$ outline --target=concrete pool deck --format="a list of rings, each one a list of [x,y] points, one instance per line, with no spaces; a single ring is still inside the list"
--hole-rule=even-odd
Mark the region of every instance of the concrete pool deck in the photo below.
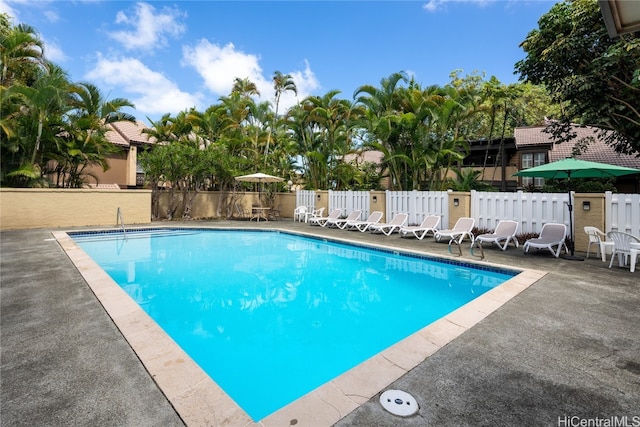
[[[439,350],[416,355],[420,360],[407,362],[416,343],[396,354],[379,359],[397,373],[394,378],[368,374],[364,378],[378,384],[379,391],[394,388],[413,394],[421,408],[417,415],[401,419],[384,411],[378,402],[379,392],[374,390],[372,396],[358,395],[359,388],[341,384],[354,406],[329,403],[331,410],[309,411],[294,417],[289,413],[263,421],[262,425],[416,426],[431,425],[569,425],[570,420],[618,417],[640,418],[640,273],[609,266],[594,257],[581,262],[553,258],[546,252],[523,255],[521,248],[502,252],[493,248],[485,250],[488,263],[548,272],[528,288],[518,289],[515,296],[491,314],[451,320],[456,326],[469,321],[476,324],[451,341],[444,339]],[[209,406],[219,405],[196,391],[195,419],[177,416],[175,400],[140,362],[144,355],[133,351],[80,274],[52,236],[52,229],[1,232],[1,323],[2,341],[1,406],[3,425],[184,425],[253,425],[245,420],[218,415],[212,418],[205,416]],[[213,221],[209,222],[159,223],[165,225],[279,228],[428,253],[448,256],[447,245],[438,243],[339,230],[329,230],[289,221],[259,224],[233,221]],[[470,261],[479,260],[469,255],[467,244],[462,259]],[[433,349],[434,336],[426,339]],[[183,376],[172,382],[181,383]]]

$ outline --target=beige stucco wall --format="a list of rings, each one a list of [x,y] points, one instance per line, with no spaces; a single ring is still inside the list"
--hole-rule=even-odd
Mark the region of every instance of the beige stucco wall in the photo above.
[[[146,224],[151,222],[150,210],[151,192],[146,190],[115,190],[93,189],[24,189],[2,188],[0,192],[0,230],[14,229],[83,226],[101,226],[116,225],[117,208],[120,208],[126,225],[137,224]]]
[[[583,193],[574,193],[574,216],[575,222],[574,226],[575,232],[575,250],[586,252],[588,245],[588,237],[584,231],[584,226],[594,226],[605,232],[606,221],[605,223],[605,194]],[[589,203],[589,211],[584,209],[584,203]]]
[[[385,223],[388,221],[386,213],[386,191],[370,191],[370,207],[369,209],[370,213],[376,211],[380,211],[384,214],[381,222]]]
[[[324,207],[324,215],[328,215],[329,203],[329,198],[328,191],[326,190],[316,190],[316,194],[315,209],[318,209]]]
[[[142,224],[151,223],[151,191],[147,190],[68,189],[24,189],[2,188],[0,192],[0,230],[33,228],[87,226],[115,226],[118,206],[121,210],[125,225]],[[201,192],[196,197],[192,209],[192,218],[216,218],[220,194],[216,192]],[[296,201],[295,193],[277,193],[274,206],[280,209],[280,217],[292,219]],[[239,203],[250,212],[252,204],[257,201],[257,193],[243,193]],[[164,194],[161,200],[161,206],[165,209],[168,202],[168,194]],[[178,217],[183,213],[179,212]]]
[[[280,210],[280,215],[285,218],[293,218],[293,213],[296,207],[296,194],[292,192],[288,193],[278,193],[276,197],[276,203]]]
[[[468,192],[458,192],[450,191],[448,194],[449,224],[442,227],[449,229],[453,227],[459,218],[471,216],[471,194]]]
[[[117,184],[122,188],[127,189],[127,176],[128,160],[121,154],[111,156],[108,160],[110,167],[107,171],[103,171],[102,168],[95,166],[88,167],[86,172],[96,177],[87,176],[85,180],[87,183],[94,184],[97,178],[98,184]],[[135,186],[135,178],[133,183]]]
[[[97,178],[99,184],[117,184],[124,189],[136,186],[136,178],[137,158],[138,146],[132,145],[131,147],[123,149],[124,150],[107,157],[108,163],[110,167],[107,171],[103,171],[102,168],[95,166],[88,167],[87,172],[96,177],[86,177],[87,183],[93,184]]]
[[[191,218],[197,219],[210,218],[218,218],[218,207],[220,203],[220,192],[208,192],[206,191],[197,193],[192,205]],[[292,219],[296,201],[295,193],[277,193],[274,200],[274,208],[280,208],[280,217]],[[258,193],[254,192],[244,192],[235,194],[238,198],[236,202],[239,207],[245,211],[250,212],[252,205],[259,204],[258,199]],[[169,203],[169,193],[162,193],[160,200],[160,217],[164,219]],[[183,213],[182,204],[176,213],[175,218],[181,218]],[[234,209],[232,217],[238,217],[238,212]],[[220,216],[225,217],[227,212],[220,212]],[[226,197],[232,197],[227,192]],[[263,204],[266,203],[263,198]]]

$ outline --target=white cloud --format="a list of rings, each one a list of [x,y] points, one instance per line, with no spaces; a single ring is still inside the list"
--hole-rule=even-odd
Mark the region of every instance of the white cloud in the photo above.
[[[0,0],[0,13],[5,13],[11,17],[14,18],[14,25],[19,19],[18,14],[16,10],[10,6],[8,2],[4,0]]]
[[[287,92],[283,93],[280,102],[280,111],[283,111],[295,105],[300,100],[312,95],[316,90],[320,89],[320,85],[315,75],[311,69],[309,63],[305,60],[305,69],[301,71],[294,71],[289,73],[296,85],[297,95],[292,92]]]
[[[49,22],[55,23],[59,21],[60,19],[60,17],[57,12],[50,10],[48,10],[42,13],[46,17]]]
[[[448,3],[456,2],[461,3],[468,3],[475,4],[480,6],[484,6],[490,3],[495,2],[500,0],[428,0],[422,7],[429,12],[435,12],[441,9]]]
[[[262,70],[259,65],[259,58],[254,55],[235,50],[235,46],[231,42],[223,47],[210,43],[207,39],[203,39],[194,46],[183,46],[183,64],[194,68],[202,77],[207,88],[216,95],[226,95],[230,93],[235,78],[247,78],[257,86],[262,95],[270,83],[262,76]]]
[[[191,107],[199,108],[202,101],[202,95],[198,93],[194,94],[181,91],[176,84],[163,75],[150,69],[136,58],[108,59],[99,54],[94,70],[86,74],[85,78],[91,81],[96,81],[109,86],[117,88],[124,92],[124,96],[135,104],[136,110],[150,116],[167,113],[175,114]]]
[[[442,4],[444,3],[443,0],[430,0],[422,6],[424,9],[430,12],[434,12],[439,9]]]
[[[29,0],[0,0],[0,13],[5,13],[14,18],[13,24],[17,24],[21,22],[21,20],[15,7],[22,8],[32,8],[45,17],[47,21],[54,23],[59,22],[61,19],[60,15],[54,10],[46,9],[56,0],[41,0],[37,1]]]
[[[136,3],[134,10],[130,9],[126,11],[119,11],[116,17],[116,23],[130,27],[134,27],[130,30],[125,30],[108,33],[108,36],[121,43],[122,47],[127,50],[143,49],[149,51],[166,46],[168,42],[166,35],[177,37],[185,31],[185,26],[179,20],[186,15],[177,9],[172,9],[167,7],[163,8],[161,12],[156,13],[156,9],[147,3]]]
[[[260,58],[256,55],[246,53],[236,50],[233,44],[229,43],[224,46],[210,43],[207,39],[203,39],[194,46],[183,46],[183,65],[193,67],[202,77],[207,88],[213,93],[219,96],[227,96],[231,91],[235,78],[247,78],[257,86],[261,100],[268,100],[273,103],[274,94],[273,83],[270,76],[265,76],[259,63]],[[305,60],[305,70],[289,72],[297,87],[297,97],[291,92],[287,92],[282,95],[279,107],[281,111],[296,104],[298,100],[310,95],[313,91],[319,88],[318,82],[308,63]]]
[[[55,63],[64,63],[68,59],[61,47],[57,43],[45,40],[44,41],[44,53],[46,58],[51,61]]]

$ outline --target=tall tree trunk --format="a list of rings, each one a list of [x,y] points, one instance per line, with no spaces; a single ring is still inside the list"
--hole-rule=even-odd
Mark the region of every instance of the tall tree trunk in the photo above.
[[[35,145],[32,155],[31,163],[34,164],[36,163],[37,154],[39,150],[43,128],[43,121],[41,118],[38,123],[38,128]]]

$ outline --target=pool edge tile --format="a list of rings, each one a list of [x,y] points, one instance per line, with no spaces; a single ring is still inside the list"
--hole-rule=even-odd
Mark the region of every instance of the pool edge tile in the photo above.
[[[329,382],[324,384],[311,392],[303,396],[279,410],[261,420],[259,424],[265,427],[278,427],[298,424],[302,426],[325,426],[333,425],[349,413],[357,408],[361,404],[343,393],[337,388],[333,382]]]
[[[205,378],[183,393],[173,398],[171,402],[174,406],[187,426],[192,426],[243,426],[256,425],[246,412],[239,407],[209,376]]]

